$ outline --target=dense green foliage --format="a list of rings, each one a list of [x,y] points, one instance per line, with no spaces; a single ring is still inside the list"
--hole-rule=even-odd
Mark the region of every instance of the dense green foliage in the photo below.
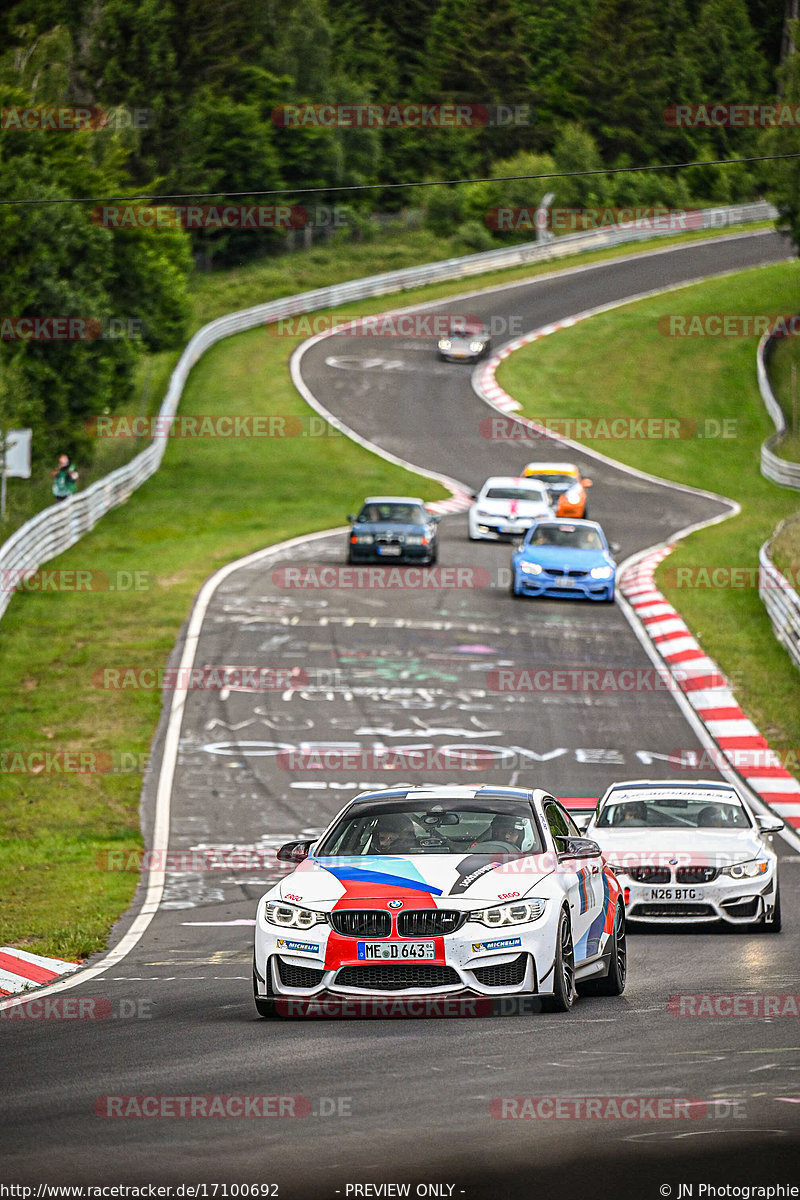
[[[237,264],[320,238],[322,225],[342,242],[371,235],[373,215],[411,209],[430,229],[480,251],[507,239],[531,238],[531,229],[495,229],[488,213],[499,206],[534,209],[547,190],[561,207],[737,202],[772,190],[788,224],[798,234],[798,167],[771,164],[635,174],[606,174],[610,168],[714,159],[797,149],[798,130],[671,125],[664,112],[676,104],[768,103],[780,88],[797,97],[797,55],[780,70],[782,20],[765,0],[578,0],[570,7],[552,0],[495,0],[489,7],[472,0],[300,0],[289,6],[258,0],[23,0],[0,11],[0,102],[3,106],[88,105],[117,114],[107,127],[76,132],[0,131],[0,195],[4,198],[87,196],[193,197],[204,192],[209,203],[235,193],[240,203],[273,203],[257,193],[281,189],[280,203],[324,207],[303,234],[283,228],[110,229],[93,223],[89,204],[0,209],[3,314],[88,317],[103,324],[122,320],[140,336],[51,343],[0,339],[0,424],[32,424],[39,456],[63,450],[89,455],[80,430],[85,415],[113,408],[128,399],[137,353],[178,344],[185,328],[185,279],[193,257],[198,266]],[[349,127],[341,123],[284,125],[279,114],[287,104],[476,105],[472,127]],[[572,170],[598,171],[585,177],[397,190],[384,184]],[[501,117],[482,121],[480,106],[500,106]],[[376,190],[345,194],[332,189],[373,184]],[[305,188],[328,189],[311,198]]]

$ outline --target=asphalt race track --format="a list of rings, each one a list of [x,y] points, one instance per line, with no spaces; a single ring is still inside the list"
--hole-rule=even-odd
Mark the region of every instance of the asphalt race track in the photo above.
[[[594,1188],[626,1197],[674,1197],[681,1183],[754,1185],[796,1184],[800,1130],[800,1039],[792,1017],[677,1017],[668,1008],[669,997],[685,993],[795,993],[800,956],[798,851],[781,839],[784,933],[775,937],[737,932],[634,933],[629,937],[629,987],[620,999],[581,999],[571,1014],[472,1019],[261,1021],[252,1007],[250,968],[254,903],[283,868],[260,852],[321,828],[355,790],[422,779],[541,786],[563,796],[597,796],[613,779],[674,774],[666,760],[676,751],[702,748],[669,692],[497,691],[497,671],[506,668],[651,668],[650,661],[617,606],[513,600],[508,593],[508,546],[469,543],[464,515],[444,519],[438,579],[463,586],[373,587],[290,587],[306,569],[344,566],[343,531],[255,558],[227,576],[211,597],[197,642],[195,664],[294,670],[291,687],[188,692],[173,785],[169,848],[187,856],[169,863],[162,903],[140,941],[123,960],[60,996],[102,998],[103,1020],[2,1020],[2,1184],[228,1184],[278,1184],[280,1197],[393,1194],[353,1186],[410,1182],[410,1196],[584,1196]],[[542,447],[490,441],[479,430],[492,411],[474,396],[467,367],[438,363],[429,342],[338,336],[312,345],[300,361],[303,380],[325,407],[367,439],[408,460],[477,488],[488,474],[517,473]],[[635,257],[440,306],[442,311],[519,318],[522,332],[648,289],[788,257],[787,244],[764,233]],[[590,512],[620,546],[620,559],[726,510],[722,503],[583,459],[594,482]],[[691,1098],[691,1118],[616,1120],[497,1120],[493,1099],[531,1097]],[[205,1119],[115,1117],[104,1096],[298,1096],[295,1118]],[[166,719],[159,731],[144,791],[144,826],[151,846],[158,768],[165,743]],[[198,852],[245,847],[244,870],[195,870]],[[427,754],[428,770],[386,770],[388,750]],[[347,753],[339,768],[320,770],[317,752],[334,744]],[[493,747],[486,770],[470,771],[468,757],[478,747]],[[143,895],[115,932],[112,944],[129,928]]]

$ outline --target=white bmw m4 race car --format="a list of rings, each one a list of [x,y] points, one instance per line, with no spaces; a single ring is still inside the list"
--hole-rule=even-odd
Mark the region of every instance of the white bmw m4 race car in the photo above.
[[[626,983],[625,909],[620,887],[594,843],[585,838],[557,800],[545,792],[511,788],[424,785],[361,794],[348,803],[316,842],[288,843],[277,856],[299,865],[259,901],[256,916],[253,976],[256,1009],[263,1016],[314,1013],[314,1003],[376,999],[542,997],[537,1007],[568,1011],[578,990],[619,996]]]
[[[720,782],[632,781],[613,784],[600,799],[595,812],[585,829],[585,835],[599,842],[622,887],[630,921],[652,923],[724,923],[776,934],[782,928],[777,856],[766,839],[783,828],[784,822],[775,814],[753,814],[732,785]]]

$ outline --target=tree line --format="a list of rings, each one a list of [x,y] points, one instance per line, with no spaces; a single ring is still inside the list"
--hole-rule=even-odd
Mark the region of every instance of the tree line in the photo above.
[[[674,104],[760,104],[799,96],[797,65],[780,7],[770,0],[576,0],[569,6],[549,0],[298,0],[292,6],[261,0],[26,0],[0,12],[0,107],[75,106],[117,114],[112,123],[69,133],[16,129],[6,121],[0,133],[0,197],[6,199],[210,194],[204,205],[238,192],[237,203],[265,203],[255,193],[282,189],[281,204],[309,207],[308,189],[379,185],[368,193],[321,192],[312,198],[346,215],[343,237],[359,236],[369,224],[370,213],[414,209],[432,230],[476,251],[531,232],[493,227],[486,215],[500,206],[535,207],[547,189],[559,206],[636,205],[684,207],[697,202],[733,202],[774,194],[797,233],[798,169],[793,165],[704,166],[655,174],[605,174],[610,168],[719,159],[798,150],[797,129],[674,123],[664,116]],[[187,278],[194,261],[226,266],[283,249],[287,229],[103,227],[89,204],[0,207],[2,317],[91,315],[101,333],[93,339],[50,343],[0,336],[0,424],[32,425],[40,454],[90,451],[80,432],[83,420],[129,399],[137,354],[179,345],[187,328]],[[320,105],[462,105],[493,116],[465,126],[365,127],[310,120],[295,126],[280,118],[287,108]],[[387,184],[573,170],[595,171],[584,177],[397,190]],[[120,312],[137,324],[141,337],[109,336],[109,327]]]

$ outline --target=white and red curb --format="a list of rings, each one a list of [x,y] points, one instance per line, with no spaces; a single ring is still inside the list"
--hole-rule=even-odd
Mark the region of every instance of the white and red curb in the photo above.
[[[457,489],[449,499],[427,503],[426,508],[431,512],[437,514],[451,514],[466,511],[473,503],[473,497],[468,493]]]
[[[78,969],[79,963],[36,955],[13,947],[0,947],[0,997],[22,992],[29,988],[51,983],[60,977]]]
[[[681,617],[655,585],[654,574],[658,564],[676,548],[671,545],[647,553],[625,572],[620,583],[621,590],[676,683],[719,749],[720,757],[744,779],[750,789],[795,829],[800,829],[800,784],[781,763],[779,757],[738,705],[731,688],[719,685],[723,674],[700,646]]]

